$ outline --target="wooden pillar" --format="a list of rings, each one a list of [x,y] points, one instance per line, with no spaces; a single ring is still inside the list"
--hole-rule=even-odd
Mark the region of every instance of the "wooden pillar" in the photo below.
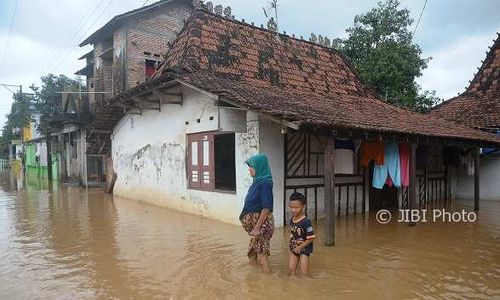
[[[81,173],[81,179],[82,185],[88,188],[87,163],[86,149],[87,147],[86,135],[86,131],[87,130],[84,129],[80,130],[80,150],[79,157],[80,155]]]
[[[429,155],[431,154],[427,153],[425,162],[424,171],[424,188],[425,186],[424,193],[424,208],[430,207],[429,206]]]
[[[410,151],[409,174],[409,191],[408,189],[409,195],[408,194],[409,199],[408,204],[410,210],[417,209],[417,191],[416,186],[417,188],[416,166],[416,149],[417,145],[415,143],[411,143],[410,146]],[[415,222],[410,222],[409,225],[412,226],[416,225]]]
[[[332,136],[328,138],[327,143],[324,150],[324,192],[325,214],[325,226],[324,230],[325,234],[325,246],[335,246],[335,221],[336,217],[335,206],[335,138]]]
[[[369,211],[369,191],[370,187],[369,176],[369,167],[364,167],[363,190],[363,213],[365,213]]]
[[[51,136],[49,131],[47,131],[46,135],[46,139],[47,159],[47,171],[48,181],[52,181],[53,180],[52,167],[52,143]]]
[[[480,191],[480,151],[478,147],[475,151],[474,156],[474,209],[475,211],[479,211]]]

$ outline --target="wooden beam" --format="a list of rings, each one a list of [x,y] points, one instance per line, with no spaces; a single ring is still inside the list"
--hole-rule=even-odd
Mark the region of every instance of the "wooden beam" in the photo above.
[[[475,211],[479,211],[480,193],[480,151],[478,147],[475,151],[474,156],[474,209]]]
[[[417,191],[416,162],[416,152],[417,144],[415,143],[411,143],[410,146],[410,151],[409,174],[409,199],[408,204],[410,211],[412,210],[417,209]],[[417,224],[414,222],[410,222],[409,224],[410,226],[414,226]],[[410,212],[410,216],[411,216],[411,212]]]
[[[151,92],[155,95],[155,96],[159,98],[161,103],[168,104],[177,104],[182,105],[183,101],[183,94],[181,93],[166,93],[156,89]],[[177,97],[178,99],[179,100],[174,100],[168,99],[172,97]]]
[[[336,217],[335,206],[335,136],[330,136],[325,147],[324,152],[324,191],[325,213],[325,246],[335,246],[335,221]]]

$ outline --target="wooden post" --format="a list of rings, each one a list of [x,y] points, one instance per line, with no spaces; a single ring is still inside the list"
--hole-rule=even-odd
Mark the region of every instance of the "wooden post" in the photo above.
[[[334,136],[330,136],[328,140],[324,150],[324,191],[325,213],[325,246],[335,246],[335,221],[336,217],[335,206],[335,140]]]
[[[480,191],[480,151],[478,147],[475,151],[474,158],[474,209],[475,211],[479,211]]]
[[[417,145],[415,143],[411,143],[410,146],[410,150],[409,175],[409,191],[408,189],[409,195],[408,194],[409,199],[408,204],[410,210],[417,209],[417,190],[416,188],[417,184],[416,179],[417,181],[416,172],[416,149]],[[414,226],[417,224],[414,222],[410,222],[409,224],[410,226]]]
[[[47,131],[46,136],[46,140],[47,158],[47,167],[48,167],[47,171],[48,181],[52,181],[53,180],[52,167],[52,145],[51,136],[49,131]]]
[[[367,212],[369,209],[369,169],[368,167],[364,167],[363,182],[363,205],[362,203],[363,214]]]
[[[424,208],[428,208],[429,206],[429,153],[427,153],[425,162],[424,171],[424,187],[425,185],[424,194]]]

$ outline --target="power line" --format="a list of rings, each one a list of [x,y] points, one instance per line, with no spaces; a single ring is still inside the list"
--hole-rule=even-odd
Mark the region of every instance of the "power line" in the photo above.
[[[144,7],[149,1],[150,0],[146,0],[143,4],[142,6]]]
[[[83,34],[80,34],[85,27],[91,19],[92,17],[106,0],[101,0],[87,16],[83,18],[83,21],[77,31],[69,41],[70,42],[66,43],[59,55],[55,59],[54,66],[51,71],[51,73],[55,72],[59,66],[69,54],[78,44],[80,39],[86,36],[86,35],[89,30],[95,22],[91,24]],[[102,11],[101,16],[105,9],[108,7],[105,7]],[[101,18],[99,16],[97,19]]]
[[[101,18],[109,7],[110,7],[114,0],[110,0],[107,5],[101,12],[101,13],[88,28],[86,32],[82,35],[85,36],[86,36],[93,27]],[[78,43],[77,43],[68,51],[65,54],[59,61],[53,69],[51,73],[55,72],[61,63],[62,63],[69,53],[71,53],[78,45]]]
[[[428,0],[425,0],[425,2],[419,17],[413,32],[412,37],[413,38],[420,23],[420,21],[421,19],[427,4]]]
[[[18,4],[18,0],[15,1],[14,10],[11,19],[7,41],[4,51],[2,60],[1,69],[3,69],[5,62],[6,57],[9,45],[12,32],[15,18]]]
[[[48,62],[51,63],[53,62],[53,65],[55,65],[67,49],[67,48],[71,46],[75,40],[79,35],[84,27],[92,16],[97,10],[105,0],[101,0],[98,4],[97,3],[100,0],[95,1],[95,3],[98,5],[94,5],[90,8],[81,20],[79,24],[77,25],[77,29],[75,33],[67,42],[62,44],[63,45],[59,48],[63,49],[57,53],[54,53],[54,54]],[[91,8],[95,8],[92,10]]]

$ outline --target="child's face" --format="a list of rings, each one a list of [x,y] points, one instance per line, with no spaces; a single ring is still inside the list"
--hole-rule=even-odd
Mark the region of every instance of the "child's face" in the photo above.
[[[256,172],[254,168],[252,167],[248,167],[248,170],[251,177],[255,177]]]
[[[289,203],[289,209],[291,213],[295,216],[296,216],[304,211],[304,209],[305,205],[300,202],[302,201],[296,200],[291,200]]]

